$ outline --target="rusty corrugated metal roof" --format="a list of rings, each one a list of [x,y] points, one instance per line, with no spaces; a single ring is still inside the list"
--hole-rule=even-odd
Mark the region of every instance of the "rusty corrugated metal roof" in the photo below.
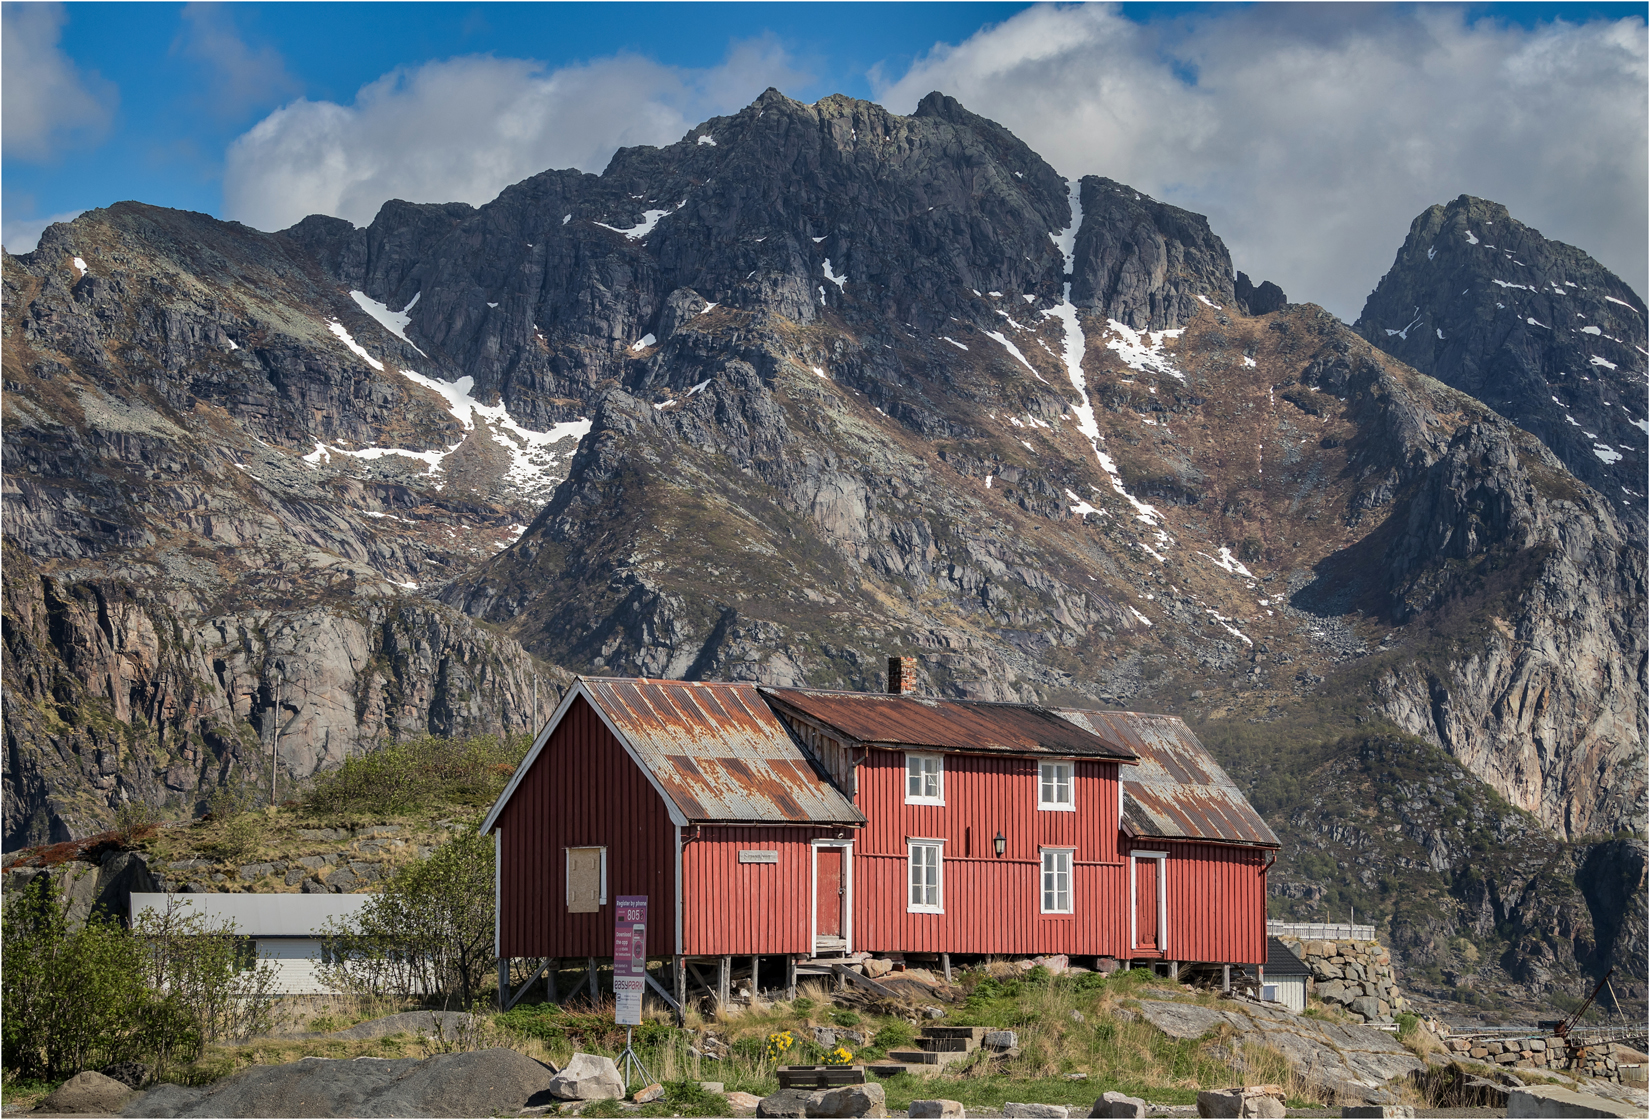
[[[1061,717],[1139,755],[1139,765],[1124,773],[1125,807],[1123,825],[1135,835],[1173,839],[1191,839],[1279,847],[1280,841],[1180,717],[1119,711],[1057,709]]]
[[[766,704],[753,684],[580,677],[588,695],[687,820],[787,823],[860,824],[866,819],[827,778],[816,772],[788,728]]]
[[[762,694],[843,733],[858,742],[953,750],[1094,757],[1130,761],[1136,756],[1127,747],[1097,736],[1063,718],[1056,712],[1032,705],[947,699],[879,693],[763,687]]]

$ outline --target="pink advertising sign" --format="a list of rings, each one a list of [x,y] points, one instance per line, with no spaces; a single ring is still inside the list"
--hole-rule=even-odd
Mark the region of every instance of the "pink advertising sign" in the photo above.
[[[647,916],[648,896],[618,896],[615,907],[614,982],[616,1024],[633,1026],[641,1024],[642,995],[645,988]]]

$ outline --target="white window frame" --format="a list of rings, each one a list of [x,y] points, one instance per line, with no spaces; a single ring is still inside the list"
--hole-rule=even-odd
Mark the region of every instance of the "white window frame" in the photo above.
[[[1153,851],[1137,850],[1129,853],[1129,906],[1130,944],[1131,950],[1138,947],[1138,914],[1137,861],[1149,859],[1157,862],[1157,896],[1159,943],[1157,948],[1161,956],[1167,959],[1169,943],[1167,917],[1167,890],[1166,873],[1168,852],[1164,851]]]
[[[906,890],[908,913],[944,914],[944,839],[908,837],[907,881]],[[915,853],[919,849],[932,849],[936,852],[935,861],[935,882],[934,887],[936,900],[934,904],[918,904],[911,901],[913,873],[915,869]]]
[[[944,755],[930,752],[904,752],[904,803],[908,804],[944,806],[945,802],[944,798],[945,776]],[[912,795],[911,790],[911,764],[913,760],[933,761],[936,795]]]
[[[1075,885],[1074,878],[1075,848],[1063,847],[1045,847],[1040,849],[1041,857],[1041,868],[1039,886],[1040,913],[1069,915],[1074,913],[1074,901]],[[1050,874],[1049,861],[1050,856],[1064,856],[1066,884],[1066,908],[1052,908],[1047,907],[1048,886],[1047,881]],[[1052,874],[1061,874],[1057,868]]]
[[[1044,811],[1076,811],[1075,798],[1075,763],[1070,760],[1039,761],[1038,778],[1038,809]],[[1063,767],[1065,771],[1066,785],[1070,798],[1068,802],[1046,801],[1043,796],[1045,770],[1058,770]],[[1057,792],[1059,784],[1057,776],[1054,785]]]
[[[605,906],[608,902],[608,848],[604,845],[586,845],[570,845],[564,849],[564,907],[570,909],[572,903],[571,888],[571,851],[576,850],[587,850],[594,849],[599,852],[599,887],[598,906]]]

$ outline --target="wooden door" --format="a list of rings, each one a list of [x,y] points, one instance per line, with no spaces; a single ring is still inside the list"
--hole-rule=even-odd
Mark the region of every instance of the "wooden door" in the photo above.
[[[1158,897],[1158,875],[1159,861],[1155,859],[1137,859],[1135,863],[1136,930],[1135,949],[1159,949],[1161,945],[1158,923],[1159,912]]]
[[[844,933],[843,913],[845,896],[844,849],[836,847],[819,847],[815,849],[816,871],[816,938],[842,938]]]

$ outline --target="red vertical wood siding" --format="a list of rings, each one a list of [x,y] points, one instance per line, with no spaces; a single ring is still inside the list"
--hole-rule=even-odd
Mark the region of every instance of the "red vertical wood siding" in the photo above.
[[[692,830],[684,830],[683,872],[684,916],[684,952],[691,955],[812,953],[812,838],[834,836],[835,830],[786,827],[706,826],[698,830],[698,838],[689,840]],[[776,864],[738,863],[741,849],[777,851]]]
[[[498,915],[500,951],[505,957],[612,956],[614,932],[613,902],[620,894],[649,896],[648,952],[657,956],[675,953],[675,889],[674,834],[665,803],[583,697],[574,700],[497,820],[502,832]],[[602,846],[607,847],[607,904],[594,913],[572,914],[566,908],[565,847]]]
[[[1158,928],[1159,861],[1152,859],[1141,859],[1134,862],[1135,878],[1134,890],[1135,902],[1135,932],[1134,949],[1157,951],[1162,948]]]
[[[1074,770],[1076,812],[1038,810],[1038,761],[1034,758],[944,754],[944,806],[906,805],[904,752],[873,748],[858,769],[856,803],[870,823],[860,831],[854,851],[854,948],[864,950],[1009,954],[1059,952],[1071,954],[1121,955],[1127,933],[1127,886],[1118,846],[1117,762],[1077,761]],[[908,913],[907,837],[944,840],[943,914]],[[1073,915],[1040,915],[1042,846],[1074,848]],[[1003,858],[995,857],[991,841],[1000,829],[1008,842]]]
[[[1166,851],[1167,959],[1192,962],[1265,964],[1266,956],[1266,850],[1241,846],[1143,838],[1135,845],[1142,850]],[[1151,861],[1140,860],[1141,876],[1156,870]]]

